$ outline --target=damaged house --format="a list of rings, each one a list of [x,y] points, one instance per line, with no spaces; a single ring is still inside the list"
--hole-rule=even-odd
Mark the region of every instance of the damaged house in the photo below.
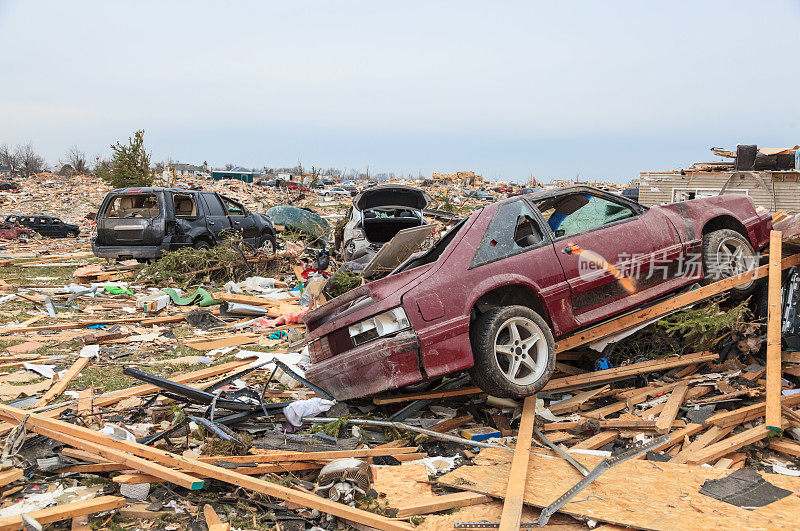
[[[756,205],[772,211],[800,212],[800,161],[798,157],[798,145],[791,148],[759,148],[754,145],[739,145],[735,152],[712,147],[713,154],[729,159],[717,162],[697,163],[686,169],[665,171],[641,172],[639,182],[639,203],[650,206],[724,194],[742,194],[750,196]]]

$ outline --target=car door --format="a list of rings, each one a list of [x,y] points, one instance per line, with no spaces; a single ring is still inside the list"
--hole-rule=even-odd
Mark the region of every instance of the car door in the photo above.
[[[225,207],[233,229],[240,232],[245,240],[252,245],[256,246],[259,233],[259,229],[256,225],[252,215],[243,205],[224,196],[220,196]]]
[[[210,231],[215,239],[220,239],[223,232],[227,231],[231,228],[231,224],[224,207],[216,193],[210,192],[202,192],[201,195],[205,207],[206,215],[205,217],[208,230]]]
[[[650,293],[660,285],[671,286],[677,272],[681,248],[678,233],[667,219],[654,219],[660,214],[608,195],[598,195],[580,191],[567,193],[535,202],[553,234],[555,250],[570,289],[573,315],[578,323],[585,324],[620,311],[622,304],[613,303],[629,296]]]

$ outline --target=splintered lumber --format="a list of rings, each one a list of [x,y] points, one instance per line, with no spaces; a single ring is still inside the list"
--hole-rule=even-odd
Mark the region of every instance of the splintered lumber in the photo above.
[[[42,407],[55,398],[61,395],[74,378],[78,376],[80,372],[84,369],[91,359],[82,357],[77,359],[73,364],[59,380],[54,384],[50,388],[35,404],[34,408]]]
[[[680,408],[685,398],[688,391],[688,386],[682,385],[674,388],[668,399],[664,408],[655,424],[655,431],[660,434],[664,434],[668,432],[676,418]]]
[[[152,463],[184,470],[194,474],[202,474],[214,479],[297,504],[362,524],[385,530],[409,530],[414,529],[410,524],[358,509],[323,498],[312,493],[297,490],[264,480],[248,476],[238,472],[134,442],[113,439],[93,430],[6,405],[0,405],[0,418],[14,424],[20,424],[27,416],[26,427],[31,431],[43,430],[53,434],[57,437],[67,433],[85,443],[91,442],[96,446],[118,450],[122,453],[139,457]],[[137,465],[132,468],[147,472],[144,468]],[[100,455],[106,456],[96,450],[89,450]]]
[[[204,515],[208,529],[210,531],[228,531],[231,527],[230,523],[223,523],[213,508],[210,504],[206,504],[203,508]]]
[[[504,496],[505,500],[499,526],[499,531],[516,531],[520,530],[523,501],[528,471],[528,464],[533,433],[536,403],[536,394],[525,398],[515,447],[511,464],[511,472],[508,476],[507,485]]]
[[[607,383],[618,380],[629,378],[640,374],[657,371],[661,371],[690,364],[718,359],[718,355],[708,352],[699,352],[682,356],[674,356],[663,359],[631,364],[626,366],[608,369],[550,380],[542,390],[547,391],[559,391],[583,388]]]
[[[127,502],[124,497],[114,496],[102,496],[96,498],[70,503],[57,505],[53,507],[27,513],[27,515],[35,520],[40,524],[47,524],[94,513],[116,509],[125,506]],[[17,515],[0,518],[0,531],[16,531],[22,528],[23,524],[22,515]]]
[[[735,426],[750,420],[759,418],[765,415],[766,407],[766,402],[759,402],[759,403],[729,411],[716,413],[705,422],[721,427]],[[781,405],[791,407],[800,404],[800,393],[781,398]]]
[[[380,448],[310,452],[274,451],[267,453],[262,453],[239,456],[199,456],[198,460],[206,462],[214,462],[221,461],[235,463],[253,463],[296,461],[303,461],[337,459],[352,457],[357,458],[400,455],[418,453],[418,446],[410,447],[384,447]]]
[[[237,294],[225,292],[215,292],[211,294],[212,300],[260,306],[279,306],[288,302],[290,302],[286,299],[271,299],[241,294]]]
[[[568,350],[593,341],[643,324],[649,321],[663,316],[673,311],[741,285],[768,275],[769,264],[747,272],[721,280],[716,282],[675,296],[671,298],[653,305],[604,322],[562,339],[556,343],[557,352]],[[780,267],[784,269],[800,264],[800,254],[796,254],[782,260]]]
[[[263,335],[254,333],[241,333],[215,338],[206,338],[196,339],[188,341],[184,341],[184,345],[197,350],[212,350],[225,347],[245,345],[255,343]]]
[[[656,421],[640,420],[613,419],[603,420],[598,421],[599,427],[603,429],[623,429],[646,430],[656,430],[657,425]],[[579,429],[589,421],[565,421],[563,422],[552,422],[544,425],[544,431],[550,431]],[[668,427],[684,427],[685,424],[683,420],[674,420]]]
[[[618,525],[650,530],[693,529],[791,529],[797,527],[797,516],[800,512],[800,496],[789,496],[752,511],[700,494],[701,487],[708,480],[726,478],[731,471],[705,467],[640,460],[630,460],[610,468],[581,492],[578,499],[567,504],[558,511],[584,520],[591,519]],[[507,450],[485,449],[474,460],[477,465],[461,467],[437,479],[441,485],[502,498],[511,468]],[[530,458],[527,485],[524,496],[526,504],[537,507],[546,507],[571,488],[581,479],[581,475],[566,460],[533,452]],[[765,479],[776,486],[795,492],[800,491],[800,478],[765,473]],[[598,456],[581,455],[581,462],[591,470],[604,458]]]
[[[570,398],[561,401],[555,404],[550,405],[548,409],[555,415],[573,412],[578,410],[581,405],[591,400],[597,395],[609,389],[607,385],[593,390],[585,391],[581,392]]]
[[[570,449],[584,449],[595,450],[617,439],[620,432],[613,430],[603,431],[572,446]]]
[[[652,451],[663,451],[673,446],[682,442],[687,436],[691,436],[701,431],[706,427],[700,424],[690,423],[683,427],[669,433],[668,440],[664,443],[652,449]],[[644,459],[646,455],[641,455],[640,458]]]
[[[782,232],[772,230],[770,236],[769,259],[767,342],[766,351],[766,404],[765,421],[768,428],[779,432],[781,424],[781,321],[781,272],[780,265],[782,249]]]
[[[382,405],[410,401],[430,399],[437,399],[460,396],[483,393],[481,389],[475,386],[466,388],[453,390],[423,393],[411,394],[402,396],[374,398],[373,403],[377,405]]]
[[[406,501],[396,504],[398,518],[404,518],[412,516],[429,514],[435,512],[484,503],[492,501],[491,496],[466,491],[436,496],[425,497]]]
[[[690,456],[709,445],[718,441],[732,431],[735,427],[721,428],[716,426],[712,426],[699,435],[686,447],[668,461],[674,463],[686,463]]]
[[[444,433],[462,426],[474,420],[474,417],[470,414],[468,414],[463,416],[445,420],[430,427],[429,429],[440,433]]]
[[[21,478],[23,474],[23,470],[18,468],[11,468],[11,469],[0,472],[0,487],[3,487],[14,481]]]
[[[716,443],[706,447],[691,455],[686,461],[691,464],[703,464],[726,455],[745,446],[766,438],[770,436],[770,429],[765,425],[760,425],[735,435],[726,438]]]
[[[779,452],[796,457],[800,457],[800,444],[787,440],[782,440],[774,439],[770,441],[770,448]]]

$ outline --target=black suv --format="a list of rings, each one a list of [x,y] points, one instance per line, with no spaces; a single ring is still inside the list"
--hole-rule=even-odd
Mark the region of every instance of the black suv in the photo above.
[[[240,232],[246,242],[256,248],[269,252],[275,252],[275,229],[270,219],[264,215],[250,212],[240,203],[214,192],[155,187],[112,189],[101,203],[96,220],[98,234],[92,241],[92,250],[97,257],[120,259],[148,259],[159,258],[164,251],[171,251],[183,247],[208,248],[216,244],[225,234],[233,231]]]
[[[13,214],[7,216],[5,220],[7,223],[16,224],[32,229],[43,236],[54,238],[76,238],[79,234],[81,229],[76,225],[66,223],[56,217],[40,215],[21,215]]]

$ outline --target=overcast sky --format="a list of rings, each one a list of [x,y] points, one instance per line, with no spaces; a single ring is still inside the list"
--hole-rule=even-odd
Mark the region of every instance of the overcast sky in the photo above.
[[[154,2],[0,1],[0,145],[30,142],[53,164],[73,143],[91,155],[109,153],[108,145],[141,127],[154,160],[256,166],[313,165],[414,173],[471,169],[492,178],[575,177],[629,181],[641,170],[668,169],[714,158],[708,148],[748,142],[775,148],[800,143],[800,5],[799,1],[587,2],[356,1],[316,2]]]

